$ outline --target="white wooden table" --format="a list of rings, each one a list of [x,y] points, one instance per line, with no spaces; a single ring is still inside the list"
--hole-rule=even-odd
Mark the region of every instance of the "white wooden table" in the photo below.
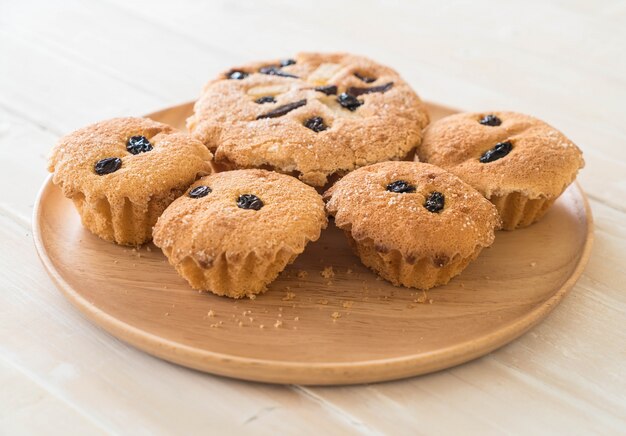
[[[62,2],[0,0],[0,434],[203,434],[207,433],[388,434],[543,434],[626,434],[626,95],[626,2],[622,0],[497,2],[484,0],[446,2],[320,1],[302,2],[218,1],[101,1],[69,0]],[[45,155],[59,136],[86,124],[109,117],[141,114],[194,98],[206,80],[233,63],[289,55],[300,50],[345,50],[367,55],[397,68],[424,98],[468,110],[508,109],[531,113],[560,128],[584,149],[587,166],[578,179],[589,194],[596,224],[595,245],[589,266],[572,292],[546,321],[512,344],[471,363],[430,375],[384,384],[335,388],[273,386],[236,381],[199,373],[161,361],[125,345],[84,320],[57,291],[39,263],[31,239],[31,214],[36,194],[46,175]]]

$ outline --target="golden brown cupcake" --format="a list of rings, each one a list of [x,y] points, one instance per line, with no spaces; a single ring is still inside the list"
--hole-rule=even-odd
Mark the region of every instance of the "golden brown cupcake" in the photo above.
[[[432,165],[413,162],[384,162],[361,168],[345,176],[324,194],[329,214],[335,216],[335,224],[345,231],[356,253],[364,264],[395,285],[425,289],[444,284],[457,275],[485,248],[494,242],[494,231],[500,223],[496,208],[478,192],[455,176]]]
[[[202,143],[167,125],[143,118],[117,118],[88,126],[63,137],[54,148],[49,159],[49,171],[54,173],[52,181],[61,188],[65,196],[73,201],[86,228],[103,239],[126,245],[138,245],[151,240],[153,225],[168,205],[185,191],[198,177],[211,173],[210,161],[213,156]]]
[[[358,167],[377,162],[404,158],[420,143],[423,129],[429,121],[425,106],[411,88],[396,71],[364,57],[341,53],[300,53],[293,59],[275,60],[253,63],[228,70],[206,85],[194,108],[194,114],[187,121],[189,131],[215,153],[217,162],[233,168],[268,168],[297,176],[304,182],[313,186],[324,186],[331,175],[341,175]]]
[[[453,173],[475,188],[496,205],[503,221],[503,228],[507,230],[528,226],[540,219],[554,202],[575,178],[579,169],[585,165],[579,148],[560,132],[542,121],[526,115],[512,112],[493,112],[489,113],[461,113],[444,118],[430,125],[425,131],[424,139],[415,158],[441,167]]]
[[[187,193],[172,203],[159,219],[154,229],[154,243],[160,247],[181,276],[185,278],[193,288],[235,298],[254,295],[266,290],[269,283],[304,250],[308,242],[317,240],[327,221],[321,196],[312,188],[292,177],[265,170],[238,170],[214,174],[203,178],[194,183]]]

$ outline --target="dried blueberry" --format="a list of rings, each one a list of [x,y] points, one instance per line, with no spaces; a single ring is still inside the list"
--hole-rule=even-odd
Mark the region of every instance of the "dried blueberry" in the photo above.
[[[402,180],[397,180],[387,185],[386,190],[391,192],[398,193],[412,193],[416,190],[415,186],[406,181]]]
[[[505,142],[497,143],[493,148],[488,150],[480,157],[479,161],[482,163],[487,163],[495,161],[504,157],[509,154],[512,149],[512,144],[509,140]]]
[[[274,97],[272,96],[263,96],[255,100],[255,103],[260,104],[271,103],[275,103],[276,101]]]
[[[288,73],[281,70],[280,67],[274,66],[267,66],[259,69],[260,74],[273,75],[283,77],[294,78],[298,78],[298,76],[291,74]]]
[[[496,116],[492,114],[490,114],[485,116],[481,119],[479,121],[480,124],[488,126],[498,126],[502,123],[501,119]]]
[[[347,93],[343,93],[338,96],[337,100],[341,106],[351,111],[355,111],[359,106],[363,104],[363,102],[359,100],[355,97]]]
[[[296,64],[296,61],[293,59],[289,58],[287,59],[282,59],[280,62],[280,66],[283,67],[284,67]]]
[[[247,209],[260,210],[264,205],[263,201],[255,195],[251,194],[243,194],[238,197],[237,202],[237,206],[242,209]]]
[[[192,189],[189,193],[189,197],[194,198],[200,198],[204,197],[213,191],[210,187],[204,185],[200,185]]]
[[[110,157],[112,158],[107,158],[99,160],[95,165],[95,170],[96,174],[101,175],[105,175],[117,171],[122,165],[122,159],[115,157]]]
[[[383,85],[372,87],[352,87],[348,88],[347,93],[355,97],[365,94],[374,93],[383,93],[387,91],[393,87],[393,82],[389,82]]]
[[[249,74],[246,72],[238,70],[233,70],[226,74],[226,75],[228,79],[235,80],[241,80],[246,78]]]
[[[436,191],[432,191],[426,199],[426,200],[423,206],[429,211],[433,213],[438,213],[444,208],[445,198],[443,194]]]
[[[272,118],[279,117],[286,114],[291,111],[300,107],[306,105],[307,101],[308,100],[304,99],[295,102],[280,106],[271,111],[264,114],[257,116],[257,119]]]
[[[328,86],[324,86],[314,87],[315,91],[321,92],[327,95],[336,95],[338,89],[336,85],[326,85]]]
[[[146,137],[142,136],[133,136],[128,139],[126,146],[127,151],[132,154],[136,155],[140,153],[144,153],[152,150],[153,149],[152,145]]]
[[[371,83],[377,80],[375,77],[372,77],[364,76],[359,73],[354,73],[354,75],[362,81],[366,83]]]
[[[304,124],[304,126],[314,131],[315,132],[320,132],[325,130],[328,128],[324,122],[323,118],[321,117],[312,117],[314,118],[307,119]]]

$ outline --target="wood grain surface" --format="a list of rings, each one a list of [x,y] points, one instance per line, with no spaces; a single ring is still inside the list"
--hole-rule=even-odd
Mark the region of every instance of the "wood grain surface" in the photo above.
[[[303,4],[278,1],[177,1],[67,0],[62,3],[26,0],[0,3],[0,299],[0,430],[9,434],[200,434],[217,429],[228,434],[516,434],[625,434],[626,422],[626,203],[626,115],[623,110],[626,93],[626,4],[625,0],[497,2],[483,0],[444,2],[317,1]],[[38,260],[31,234],[34,199],[47,176],[45,156],[59,136],[89,123],[116,116],[136,115],[196,98],[203,84],[221,70],[250,60],[288,56],[299,50],[346,50],[366,55],[395,67],[423,98],[466,110],[512,109],[538,116],[566,133],[584,152],[586,166],[578,178],[589,197],[596,227],[594,246],[587,268],[571,292],[541,324],[509,345],[469,363],[425,376],[367,386],[333,387],[271,386],[233,380],[189,370],[154,358],[106,334],[86,320],[59,293]]]

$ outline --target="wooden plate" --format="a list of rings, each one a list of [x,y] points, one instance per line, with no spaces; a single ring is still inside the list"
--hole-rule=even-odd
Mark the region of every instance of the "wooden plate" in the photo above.
[[[592,238],[592,218],[584,192],[575,183],[563,194],[542,221],[524,230],[498,233],[495,244],[449,284],[426,293],[392,286],[362,266],[351,252],[342,233],[331,224],[318,241],[312,244],[271,286],[267,293],[253,300],[236,301],[194,291],[174,271],[158,248],[150,245],[134,250],[102,241],[83,229],[71,202],[48,180],[40,192],[34,214],[34,238],[39,255],[50,276],[68,299],[92,321],[116,337],[158,357],[199,370],[232,377],[267,382],[307,384],[348,384],[396,379],[439,370],[479,357],[513,340],[544,318],[573,286],[588,260]],[[151,114],[152,118],[180,127],[192,109],[190,103]],[[429,105],[434,119],[454,111],[439,106]],[[334,274],[324,268],[332,266]]]

